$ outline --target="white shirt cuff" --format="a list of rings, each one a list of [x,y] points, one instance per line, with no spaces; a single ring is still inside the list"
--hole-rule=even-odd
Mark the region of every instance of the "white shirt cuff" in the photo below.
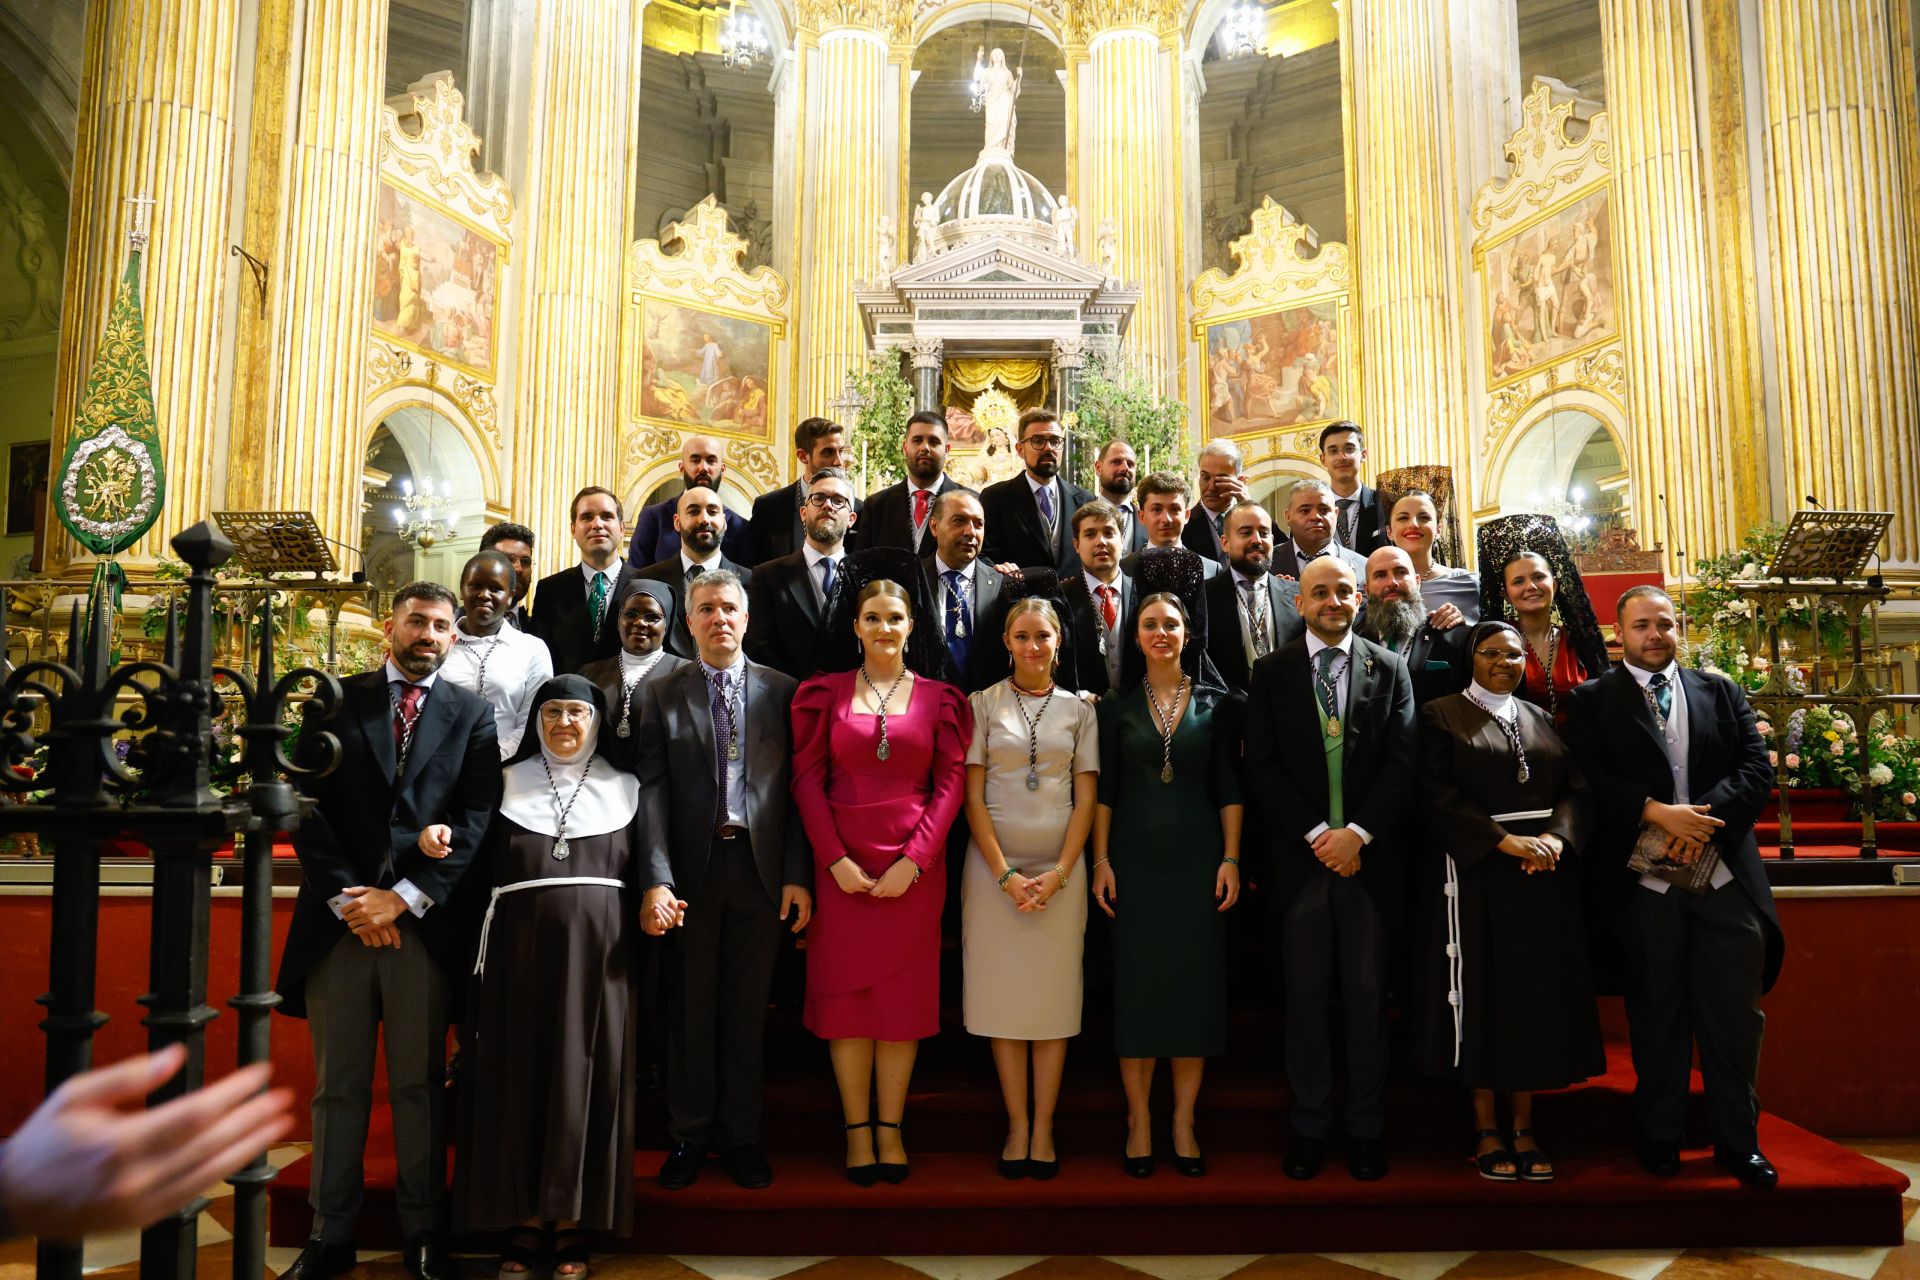
[[[1364,845],[1370,845],[1374,839],[1367,830],[1355,823],[1350,823],[1345,824],[1347,829],[1350,830],[1360,837]]]
[[[411,881],[402,879],[393,886],[393,891],[405,901],[411,914],[417,918],[424,916],[428,908],[434,905],[433,900],[416,887]]]
[[[1323,821],[1306,833],[1305,839],[1309,844],[1318,839],[1320,835],[1329,829],[1329,824]]]

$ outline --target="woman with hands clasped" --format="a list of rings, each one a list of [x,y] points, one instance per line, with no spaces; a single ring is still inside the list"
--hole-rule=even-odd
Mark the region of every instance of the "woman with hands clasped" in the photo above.
[[[1239,705],[1228,693],[1196,680],[1203,640],[1190,635],[1189,609],[1175,592],[1146,594],[1138,610],[1134,640],[1145,657],[1145,677],[1137,687],[1098,703],[1100,777],[1094,823],[1092,892],[1101,909],[1113,918],[1115,1039],[1129,1111],[1123,1166],[1132,1177],[1150,1177],[1154,1168],[1149,1093],[1157,1058],[1172,1058],[1174,1167],[1185,1176],[1201,1177],[1207,1169],[1195,1135],[1195,1107],[1207,1057],[1224,1053],[1226,1036],[1225,913],[1237,900],[1243,807],[1238,769]]]
[[[1082,962],[1088,898],[1067,890],[1093,822],[1099,766],[1095,705],[1055,685],[1055,672],[1065,640],[1058,611],[1045,599],[1029,597],[1011,605],[1004,620],[1004,638],[1013,670],[1007,679],[971,696],[974,733],[967,757],[967,814],[971,838],[961,890],[965,1021],[969,1033],[989,1037],[1010,1124],[998,1166],[1003,1177],[1049,1179],[1059,1171],[1051,1124],[1061,1084],[1068,1039],[1080,1032],[1083,988]]]
[[[1516,696],[1525,671],[1526,645],[1511,622],[1479,623],[1469,640],[1474,679],[1465,692],[1436,699],[1421,713],[1421,807],[1434,845],[1419,888],[1426,932],[1414,966],[1413,1039],[1417,1064],[1425,1074],[1455,1078],[1471,1091],[1476,1133],[1474,1160],[1482,1177],[1500,1182],[1553,1180],[1554,1169],[1534,1137],[1532,1095],[1600,1074],[1606,1069],[1586,945],[1578,871],[1571,865],[1585,833],[1588,792],[1547,711]],[[1510,1101],[1512,1127],[1501,1130],[1495,1109],[1502,1094]]]
[[[876,547],[845,559],[823,620],[822,649],[828,662],[857,655],[855,669],[815,675],[800,686],[792,701],[794,757],[792,792],[814,854],[819,890],[809,935],[804,1023],[828,1043],[847,1132],[846,1173],[857,1185],[904,1181],[909,1171],[900,1128],[918,1041],[938,1032],[940,919],[947,885],[940,859],[964,794],[964,759],[973,728],[965,696],[930,674],[944,669],[937,625],[916,637],[916,618],[935,617],[919,562],[905,550]]]

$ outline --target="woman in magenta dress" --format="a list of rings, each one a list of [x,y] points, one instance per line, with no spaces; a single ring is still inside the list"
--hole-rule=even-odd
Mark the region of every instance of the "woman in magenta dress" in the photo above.
[[[823,653],[855,663],[852,669],[816,675],[802,684],[791,703],[795,757],[792,788],[819,871],[820,900],[808,932],[805,1026],[828,1041],[847,1131],[847,1176],[859,1185],[903,1181],[909,1172],[900,1128],[918,1041],[938,1032],[940,923],[947,878],[942,864],[949,831],[964,799],[966,750],[973,731],[964,694],[935,676],[946,673],[936,621],[914,642],[915,619],[932,617],[920,564],[904,550],[872,549],[846,558],[823,622]]]
[[[1482,619],[1506,619],[1521,631],[1525,653],[1525,673],[1514,695],[1549,712],[1558,728],[1564,728],[1568,695],[1577,685],[1607,672],[1610,662],[1605,641],[1578,569],[1553,518],[1532,514],[1502,518],[1481,526],[1477,533],[1482,571]]]

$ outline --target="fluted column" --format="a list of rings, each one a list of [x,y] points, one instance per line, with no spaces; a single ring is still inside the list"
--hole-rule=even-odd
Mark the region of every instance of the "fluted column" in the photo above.
[[[1886,549],[1888,559],[1914,565],[1920,551],[1920,333],[1916,332],[1915,174],[1912,168],[1914,70],[1889,35],[1894,22],[1905,20],[1884,0],[1856,0],[1841,6],[1818,0],[1777,0],[1759,7],[1764,66],[1770,249],[1773,262],[1773,332],[1778,358],[1787,506],[1794,509],[1808,493],[1828,507],[1891,510],[1896,513]]]
[[[58,465],[124,265],[133,210],[125,201],[144,192],[152,195],[151,239],[143,258],[143,292],[155,404],[166,470],[166,504],[151,531],[128,550],[134,561],[160,556],[170,535],[206,516],[210,507],[210,466],[225,425],[217,421],[218,369],[225,326],[226,241],[234,143],[233,112],[237,7],[222,0],[98,0],[88,13],[85,84],[79,116],[54,415],[54,459]],[[82,554],[57,523],[51,523],[53,565],[68,564]]]
[[[897,164],[889,150],[884,115],[897,107],[898,90],[888,71],[890,41],[907,39],[910,12],[904,0],[807,0],[796,7],[804,57],[807,43],[815,45],[805,67],[803,135],[806,144],[800,181],[803,218],[797,311],[802,368],[795,418],[827,414],[849,368],[858,365],[869,345],[852,291],[855,282],[874,278],[880,270],[878,220],[882,214],[897,214],[897,195],[890,178]]]
[[[1447,7],[1424,0],[1360,0],[1345,7],[1351,44],[1350,113],[1354,131],[1355,235],[1362,362],[1361,417],[1378,468],[1440,462],[1451,466],[1459,508],[1470,511],[1473,491],[1458,250],[1462,227],[1450,144],[1454,111],[1449,85]]]
[[[236,374],[234,471],[230,474],[229,500],[275,509],[311,509],[325,535],[351,547],[360,546],[364,450],[371,425],[365,422],[367,340],[372,308],[372,278],[388,7],[385,0],[332,0],[292,9],[288,49],[299,49],[286,80],[295,103],[277,215],[250,220],[276,239],[268,256],[268,297]],[[254,180],[270,189],[272,178],[257,173]],[[348,554],[342,567],[359,567]],[[278,51],[263,48],[263,61]]]
[[[612,485],[615,474],[618,339],[633,161],[640,7],[629,0],[539,0],[532,111],[532,156],[526,202],[535,210],[523,303],[513,444],[512,507],[514,518],[534,529],[544,564],[558,564],[567,557],[569,508],[572,495],[588,484]]]
[[[1614,153],[1612,191],[1613,257],[1628,369],[1627,399],[1634,520],[1643,544],[1664,541],[1667,572],[1677,574],[1735,544],[1741,531],[1734,495],[1753,468],[1741,465],[1735,444],[1750,448],[1760,423],[1733,421],[1734,384],[1718,310],[1703,136],[1700,132],[1689,5],[1663,0],[1601,0],[1602,32]]]
[[[1183,7],[1171,0],[1084,0],[1068,9],[1068,41],[1085,44],[1087,60],[1080,77],[1081,109],[1091,131],[1090,204],[1082,213],[1093,235],[1111,218],[1116,236],[1118,277],[1142,288],[1123,342],[1134,358],[1149,367],[1164,393],[1174,393],[1187,346],[1181,324],[1186,256],[1180,224],[1184,196],[1177,178],[1182,122],[1174,103],[1180,76],[1178,22]]]

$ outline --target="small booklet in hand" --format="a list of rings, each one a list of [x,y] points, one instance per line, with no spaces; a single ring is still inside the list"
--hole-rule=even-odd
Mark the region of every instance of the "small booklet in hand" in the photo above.
[[[1629,869],[1636,874],[1649,875],[1696,894],[1706,893],[1721,856],[1716,846],[1710,841],[1692,862],[1682,862],[1667,851],[1670,836],[1662,827],[1643,822],[1629,861]]]

